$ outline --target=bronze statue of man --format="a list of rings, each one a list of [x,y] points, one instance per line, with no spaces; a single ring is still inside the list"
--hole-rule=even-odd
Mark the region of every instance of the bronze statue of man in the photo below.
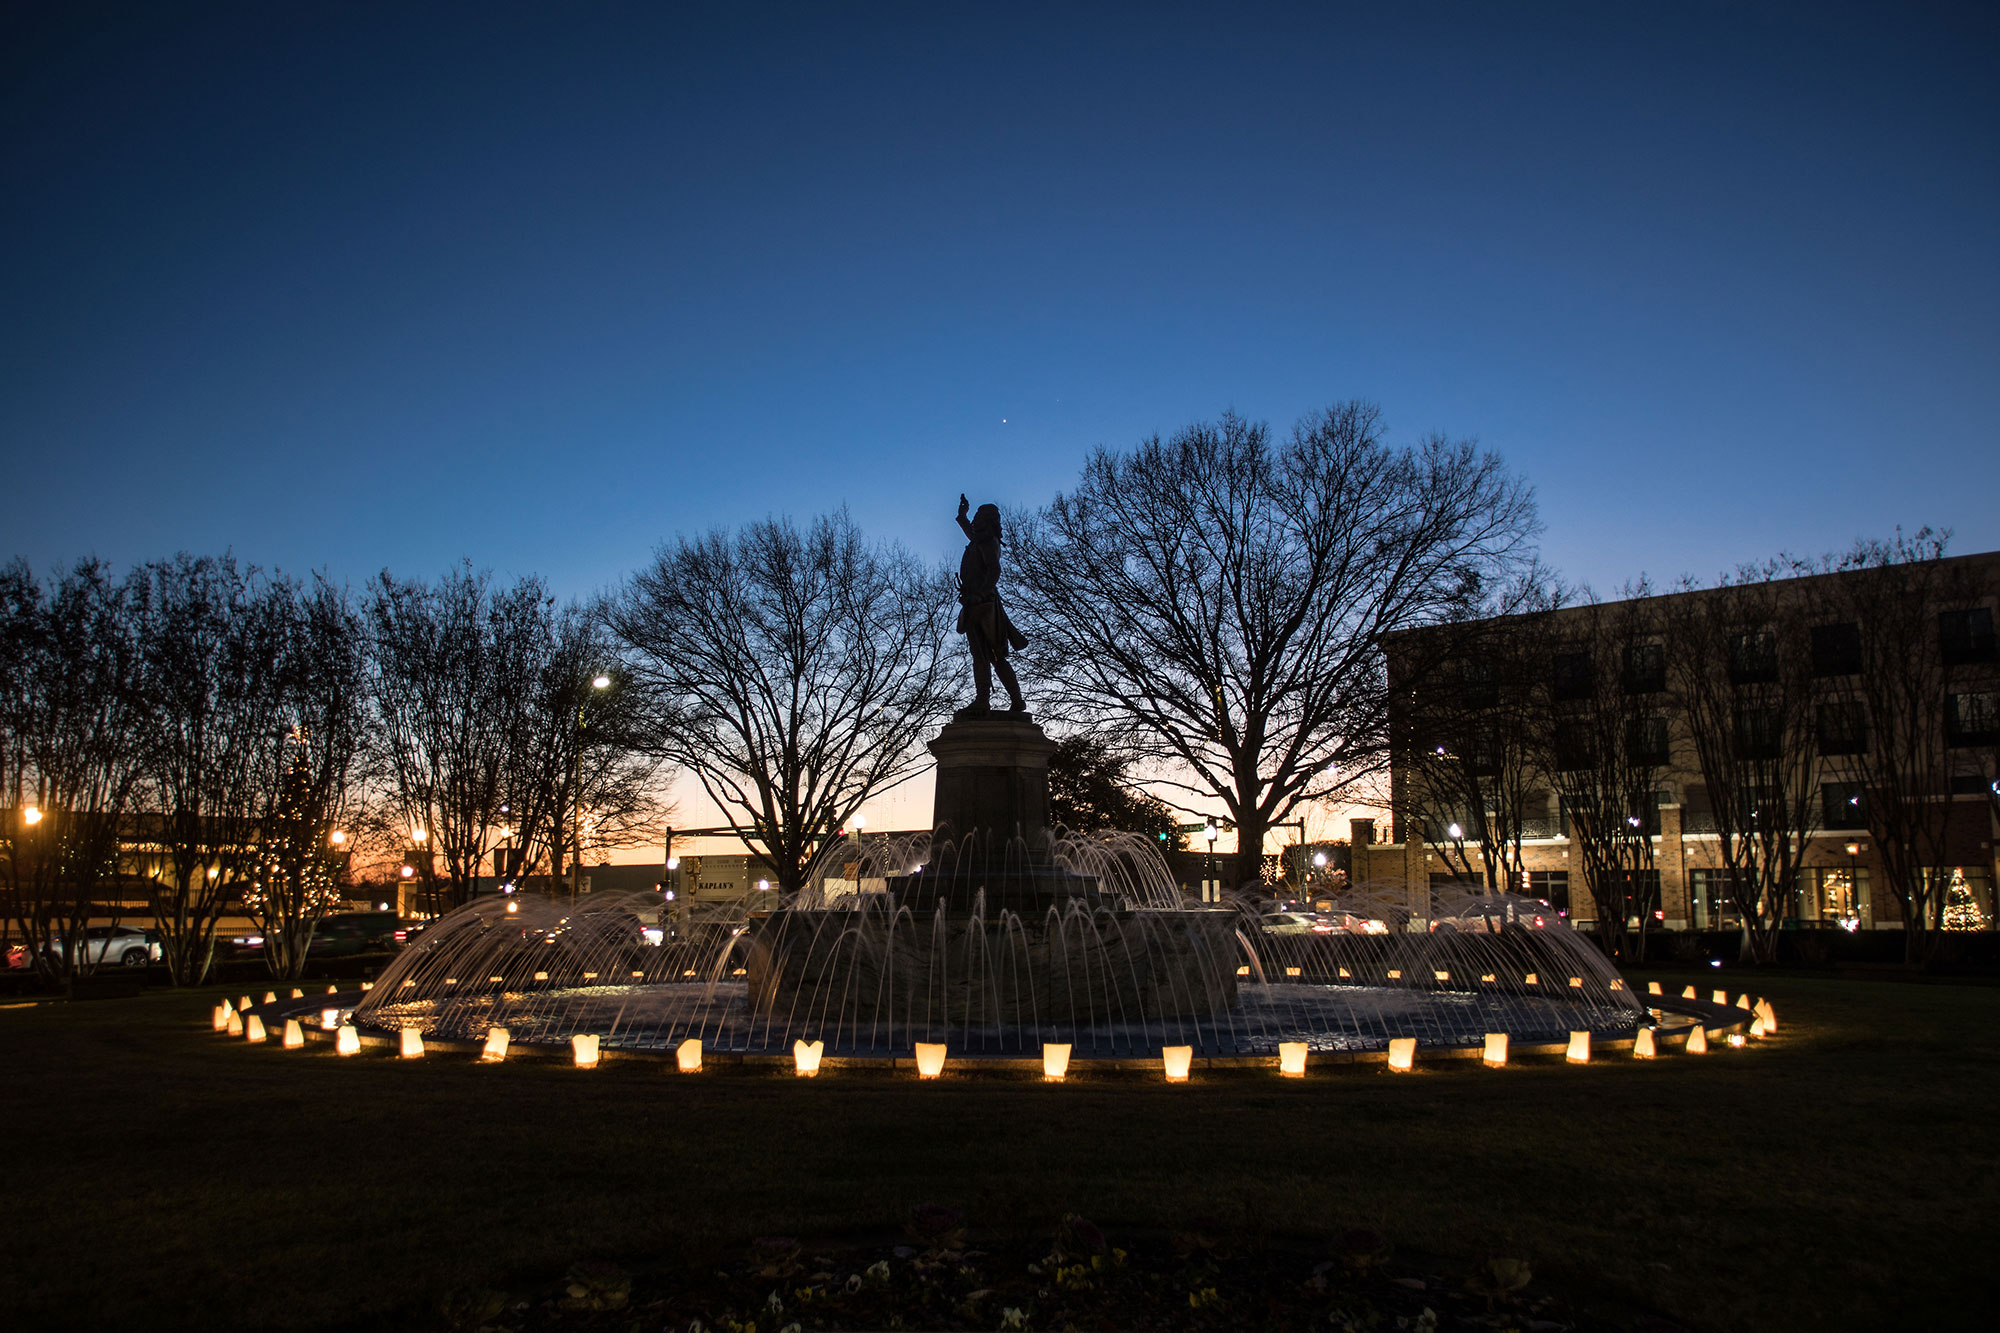
[[[1001,522],[997,505],[983,504],[968,522],[969,500],[961,493],[956,519],[969,540],[959,568],[960,611],[956,629],[966,635],[974,666],[976,698],[968,713],[990,712],[991,676],[997,671],[1015,713],[1026,712],[1016,677],[1007,659],[1009,649],[1025,649],[1028,640],[1009,621],[999,594]]]

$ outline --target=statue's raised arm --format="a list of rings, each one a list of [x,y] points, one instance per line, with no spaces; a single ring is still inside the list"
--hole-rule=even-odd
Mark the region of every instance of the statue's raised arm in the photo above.
[[[1025,648],[1027,641],[1008,619],[999,592],[1001,521],[997,505],[984,504],[968,519],[969,501],[961,494],[956,518],[969,541],[961,560],[959,576],[960,613],[956,629],[966,635],[974,666],[976,697],[967,713],[990,712],[991,676],[997,672],[1015,713],[1025,713],[1025,704],[1007,655],[1010,648]]]

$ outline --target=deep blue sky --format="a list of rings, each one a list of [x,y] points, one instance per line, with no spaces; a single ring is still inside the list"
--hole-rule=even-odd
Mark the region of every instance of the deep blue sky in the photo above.
[[[1035,505],[1072,482],[1083,455],[1230,408],[1277,423],[1350,395],[1379,401],[1399,441],[1436,429],[1495,447],[1539,488],[1553,563],[1599,585],[1721,566],[1928,522],[1956,528],[1959,551],[2000,547],[2000,88],[1995,8],[1506,5],[1076,6],[271,5],[98,7],[14,4],[0,27],[0,446],[7,493],[0,550],[46,566],[92,552],[122,564],[187,548],[360,580],[378,568],[433,575],[460,557],[580,593],[614,583],[671,532],[848,504],[866,529],[936,557],[956,550],[955,496]]]

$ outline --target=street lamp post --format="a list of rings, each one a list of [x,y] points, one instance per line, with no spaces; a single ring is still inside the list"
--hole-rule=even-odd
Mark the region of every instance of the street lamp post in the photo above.
[[[1219,832],[1213,822],[1209,821],[1205,826],[1203,832],[1207,847],[1207,854],[1202,897],[1204,902],[1220,900],[1219,891],[1214,887],[1214,845]],[[1211,892],[1215,895],[1212,899]]]
[[[1858,870],[1858,856],[1860,848],[1858,841],[1850,841],[1844,846],[1850,862],[1850,873],[1848,885],[1848,915],[1858,918],[1859,914]]]
[[[589,696],[585,695],[579,702],[575,732],[572,798],[572,906],[580,890],[581,834],[581,795],[582,742],[585,725],[585,713]],[[609,687],[612,681],[608,675],[598,674],[590,682],[591,688],[600,691]]]

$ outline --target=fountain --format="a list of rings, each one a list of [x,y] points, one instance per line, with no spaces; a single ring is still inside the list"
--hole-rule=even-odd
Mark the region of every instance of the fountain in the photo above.
[[[478,899],[437,921],[392,964],[352,1011],[355,1026],[476,1044],[503,1029],[509,1048],[655,1052],[698,1070],[706,1053],[817,1062],[822,1057],[907,1059],[920,1043],[929,1059],[1103,1060],[1282,1058],[1288,1071],[1302,1070],[1305,1052],[1391,1054],[1405,1067],[1417,1046],[1491,1053],[1495,1034],[1522,1045],[1589,1050],[1590,1039],[1630,1040],[1650,1014],[1599,952],[1534,900],[1440,887],[1416,905],[1404,886],[1361,886],[1343,893],[1336,912],[1301,934],[1270,934],[1254,894],[1221,905],[1186,902],[1156,847],[1132,835],[1075,835],[1048,825],[1048,760],[1055,746],[1025,711],[1006,655],[1021,644],[997,598],[998,514],[988,505],[970,522],[963,496],[958,517],[967,534],[960,626],[972,651],[978,697],[930,742],[938,767],[932,832],[853,839],[824,849],[804,889],[772,910],[741,910],[675,929],[657,893],[592,894],[573,901],[524,894]],[[990,708],[992,674],[1007,688],[1012,710]]]

